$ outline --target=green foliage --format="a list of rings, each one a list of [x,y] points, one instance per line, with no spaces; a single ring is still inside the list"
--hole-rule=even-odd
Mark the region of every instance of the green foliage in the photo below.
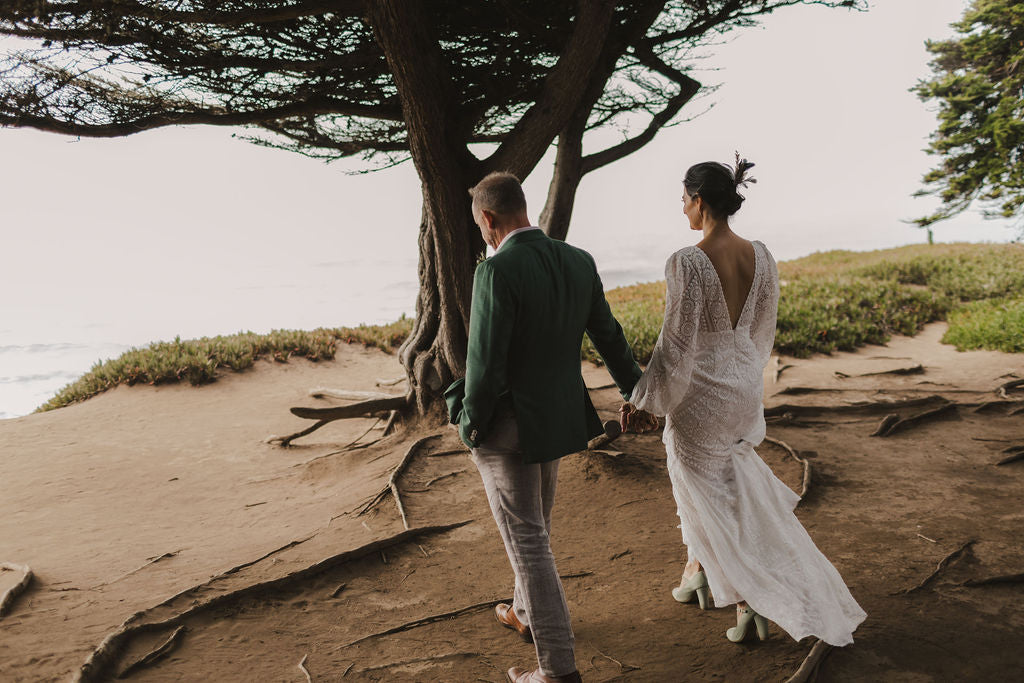
[[[606,295],[614,315],[621,325],[635,357],[643,364],[649,360],[660,332],[664,314],[666,284],[662,281],[653,283],[644,283],[610,290]],[[585,336],[583,346],[582,357],[593,362],[602,362],[589,338]]]
[[[985,213],[989,217],[1013,217],[1019,215],[1024,204],[1024,4],[1013,0],[974,0],[954,27],[959,35],[952,40],[928,42],[927,48],[932,55],[932,78],[918,83],[914,91],[923,101],[936,100],[939,105],[939,124],[927,151],[942,158],[939,165],[924,176],[925,189],[918,194],[936,194],[942,199],[942,207],[935,213],[917,220],[918,225],[926,226],[961,212],[977,199],[996,208]]]
[[[969,303],[949,314],[949,328],[941,341],[954,345],[959,350],[985,349],[1016,353],[1024,353],[1024,298],[1019,297],[1010,299],[991,299]]]
[[[956,301],[971,301],[1017,294],[1024,291],[1024,248],[1017,245],[1000,246],[994,245],[977,245],[977,249],[944,255],[921,255],[905,260],[891,260],[874,264],[857,270],[860,274],[878,279],[891,279],[900,283],[923,286]]]
[[[841,276],[834,279],[801,279],[783,286],[780,297],[775,348],[780,353],[804,358],[815,352],[829,353],[835,350],[849,351],[866,344],[883,344],[894,334],[913,335],[926,323],[940,318],[949,310],[948,298],[928,289],[911,287],[889,280],[875,280],[864,277]]]
[[[354,328],[319,329],[311,331],[276,330],[264,335],[246,332],[233,335],[182,341],[179,337],[172,342],[157,342],[140,349],[132,349],[115,359],[98,362],[82,377],[62,389],[38,410],[47,411],[83,400],[120,384],[159,384],[186,381],[195,386],[215,381],[218,369],[226,368],[239,372],[250,368],[258,358],[268,358],[284,363],[294,356],[316,361],[334,358],[338,342],[359,343],[389,351],[398,346],[411,332],[413,320],[404,316],[396,322],[381,326],[362,325]]]

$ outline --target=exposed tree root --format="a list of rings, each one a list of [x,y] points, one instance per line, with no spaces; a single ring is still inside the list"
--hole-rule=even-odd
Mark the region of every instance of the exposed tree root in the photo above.
[[[978,413],[997,412],[1005,411],[1007,415],[1011,416],[1024,410],[1024,401],[1018,400],[996,399],[998,400],[986,401],[974,408],[974,412]]]
[[[466,469],[462,469],[446,473],[433,478],[424,484],[423,488],[415,489],[405,489],[410,492],[427,492],[432,484],[443,479],[456,476],[467,471]]]
[[[118,656],[128,641],[137,635],[158,631],[181,625],[186,619],[233,601],[292,586],[333,568],[423,536],[446,532],[469,524],[472,520],[450,524],[415,528],[324,559],[304,568],[278,578],[252,584],[239,589],[220,594],[202,602],[195,598],[191,607],[166,619],[146,622],[142,621],[155,609],[168,606],[173,602],[194,593],[198,593],[205,589],[220,576],[181,592],[151,608],[135,613],[123,622],[120,627],[108,635],[90,655],[73,677],[74,682],[89,683],[108,679]]]
[[[325,420],[330,421],[354,417],[373,416],[379,413],[404,408],[407,404],[406,396],[390,396],[386,398],[372,399],[344,406],[339,406],[324,408],[293,407],[289,410],[295,416],[306,419]]]
[[[887,437],[897,432],[929,421],[952,416],[957,414],[957,405],[951,402],[944,405],[902,419],[895,415],[887,415],[871,436]]]
[[[21,594],[26,591],[33,578],[33,574],[29,566],[5,562],[0,562],[0,571],[12,571],[21,573],[22,577],[15,585],[11,587],[0,596],[0,618],[8,613],[16,598]]]
[[[446,620],[466,614],[492,608],[501,603],[511,603],[512,597],[504,598],[477,603],[445,613],[426,616],[385,630],[367,635],[340,646],[336,650],[344,649],[365,641],[406,631],[437,622]]]
[[[1006,448],[1001,452],[1010,454],[996,463],[997,466],[1001,466],[1024,459],[1024,444],[1020,445],[1016,445]]]
[[[618,665],[622,672],[627,672],[641,669],[640,666],[625,664],[597,649],[598,654],[608,660]],[[590,662],[593,664],[593,657]]]
[[[479,657],[483,655],[478,652],[459,651],[461,652],[446,653],[439,655],[425,657],[421,657],[376,665],[360,669],[355,671],[357,674],[380,671],[397,667],[430,662],[438,662],[452,659],[470,657]]]
[[[1019,389],[1024,386],[1024,379],[1014,379],[1003,384],[996,388],[996,393],[1002,398],[1008,398],[1008,392]]]
[[[264,440],[268,443],[276,443],[287,448],[296,438],[307,435],[329,423],[335,420],[356,417],[372,417],[380,413],[401,409],[408,404],[406,397],[376,393],[372,393],[375,398],[344,406],[338,406],[326,408],[316,408],[294,407],[289,410],[292,414],[302,418],[317,420],[315,424],[303,430],[287,436],[271,436]],[[372,394],[369,392],[358,392],[362,394]]]
[[[977,579],[969,579],[959,584],[961,586],[974,587],[988,585],[1001,584],[1024,583],[1024,573],[1017,573],[1019,574],[1001,575]]]
[[[890,412],[895,409],[950,403],[948,399],[938,395],[932,395],[927,397],[890,401],[879,400],[871,401],[863,401],[846,405],[829,406],[782,404],[765,409],[764,414],[766,418],[780,416],[789,413],[795,417],[816,416],[833,413],[873,414]]]
[[[383,436],[388,436],[395,424],[397,418],[400,414],[398,410],[391,410],[383,428]]]
[[[583,572],[578,572],[566,574],[563,574],[558,577],[561,579],[565,579],[580,578],[593,575],[594,572],[590,571],[581,571]]]
[[[232,567],[211,578],[207,583],[220,579],[232,574],[236,573],[240,570],[256,564],[270,557],[307,541],[318,535],[314,533],[300,539],[291,541],[253,560]]]
[[[775,395],[799,395],[813,393],[825,393],[866,392],[885,393],[880,390],[846,387],[815,387],[793,386],[781,390],[775,393]],[[943,393],[985,394],[989,392],[984,390],[964,389],[942,389]],[[915,393],[932,392],[936,390],[925,388],[898,388],[891,391],[903,393]]]
[[[622,431],[618,421],[614,420],[609,420],[604,423],[604,427],[605,433],[598,436],[592,439],[588,442],[587,450],[596,450],[608,444],[613,441],[621,435]]]
[[[917,374],[923,374],[925,370],[921,363],[913,366],[896,368],[895,369],[850,375],[836,370],[833,375],[841,379],[856,377],[864,377],[886,375],[899,375],[903,376]]]
[[[364,448],[377,442],[381,439],[377,439],[366,444],[356,445],[366,436],[377,427],[382,418],[378,417],[376,421],[365,431],[344,447],[293,465],[293,467],[300,467],[326,458],[353,450]]]
[[[405,528],[409,529],[407,517],[397,484],[398,479],[421,446],[428,440],[439,437],[441,434],[433,434],[419,439],[411,445],[399,463],[392,471],[384,487],[358,511],[357,516],[364,515],[372,510],[387,497],[389,493],[393,496]]]
[[[795,450],[786,443],[780,440],[775,439],[766,436],[764,440],[781,447],[788,452],[791,457],[803,466],[803,474],[800,495],[801,500],[805,497],[809,489],[811,481],[811,466],[808,460],[799,456]]]
[[[293,440],[309,434],[328,424],[331,420],[319,420],[311,426],[298,432],[285,436],[281,436],[273,435],[266,438],[265,443],[274,444],[275,443],[283,447],[288,447]]]
[[[407,381],[408,377],[404,375],[398,378],[390,379],[377,379],[375,383],[378,386],[394,386],[403,382]]]
[[[151,565],[161,561],[162,560],[176,556],[180,550],[162,554],[150,559],[142,565],[111,581],[98,584],[91,589],[94,589],[109,585],[118,582],[143,570]],[[260,503],[252,504],[253,505],[257,505]]]
[[[470,451],[466,449],[452,449],[429,454],[425,457],[441,457],[455,455],[466,455],[470,454]]]
[[[832,646],[819,639],[815,642],[810,651],[797,670],[785,683],[805,683],[811,680],[816,675],[821,663],[827,655],[832,650]]]
[[[874,432],[871,433],[870,436],[880,436],[886,434],[892,428],[894,424],[900,421],[900,416],[896,414],[889,414],[884,417]]]
[[[774,415],[765,417],[767,423],[770,424],[780,426],[788,426],[804,428],[813,426],[812,423],[805,422],[798,420],[793,413],[788,412],[781,415]]]
[[[903,594],[908,594],[921,589],[928,585],[942,570],[952,562],[961,557],[976,541],[972,539],[965,542],[961,546],[944,557],[938,564],[936,568],[923,580],[915,586],[907,589],[902,589],[892,595]]]
[[[785,364],[777,363],[774,371],[773,378],[773,384],[778,383],[779,379],[785,370],[795,367],[790,364]]]
[[[156,648],[135,662],[131,664],[116,677],[122,679],[128,677],[137,671],[150,665],[160,660],[174,649],[180,641],[185,631],[185,626],[181,625],[176,628],[169,638]]]
[[[407,515],[397,483],[393,482],[390,485],[390,489],[399,512],[404,528],[409,529],[409,525]]]
[[[298,663],[298,667],[303,673],[306,679],[307,683],[313,683],[311,676],[305,665],[308,658],[308,654],[304,654],[302,658]]]
[[[362,401],[392,398],[396,395],[391,393],[351,390],[327,388],[328,387],[317,387],[309,391],[309,396],[316,398],[333,398],[345,400],[355,400]]]

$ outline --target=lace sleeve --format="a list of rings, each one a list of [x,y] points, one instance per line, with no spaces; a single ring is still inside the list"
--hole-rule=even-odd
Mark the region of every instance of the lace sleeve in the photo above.
[[[670,414],[683,399],[688,390],[695,361],[695,342],[699,328],[703,303],[703,289],[696,270],[685,255],[677,253],[670,258],[666,265],[666,302],[664,322],[651,359],[643,375],[632,393],[631,402],[640,408],[660,416]]]
[[[778,303],[780,288],[777,268],[775,260],[767,249],[761,244],[761,249],[766,261],[766,275],[759,288],[751,326],[751,336],[763,366],[767,364],[770,359],[776,332]]]

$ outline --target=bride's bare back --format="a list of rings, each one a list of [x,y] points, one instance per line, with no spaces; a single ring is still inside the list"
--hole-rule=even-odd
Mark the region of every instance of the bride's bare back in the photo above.
[[[736,326],[751,288],[755,273],[755,257],[753,245],[748,241],[730,232],[721,236],[711,235],[696,245],[708,256],[716,272],[727,307],[732,327]]]

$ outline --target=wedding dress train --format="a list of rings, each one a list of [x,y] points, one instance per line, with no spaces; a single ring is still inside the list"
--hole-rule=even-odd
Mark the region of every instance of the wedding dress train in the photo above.
[[[672,256],[666,266],[667,291],[665,321],[648,368],[632,393],[632,404],[666,418],[664,433],[668,468],[689,559],[701,562],[717,607],[745,600],[751,608],[788,632],[796,640],[813,635],[836,647],[852,643],[852,633],[867,615],[853,598],[836,569],[817,548],[793,512],[799,497],[776,477],[753,449],[765,436],[762,374],[774,344],[779,288],[775,261],[762,243],[754,241],[755,269],[751,286],[736,325],[733,329],[721,284],[710,258],[698,247],[686,247]]]

